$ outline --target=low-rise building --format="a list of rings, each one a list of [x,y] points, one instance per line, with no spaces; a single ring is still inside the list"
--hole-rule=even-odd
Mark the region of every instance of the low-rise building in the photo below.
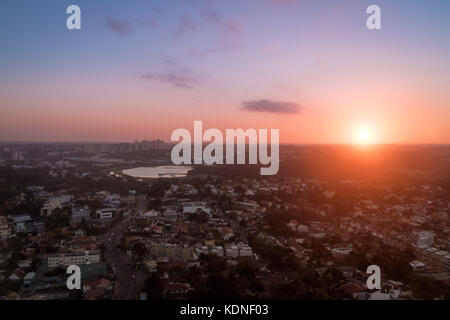
[[[90,216],[90,212],[91,212],[90,208],[86,205],[84,206],[72,206],[71,219],[71,224],[74,225],[81,223],[83,219],[88,220],[89,220]]]
[[[183,214],[190,214],[195,213],[204,212],[208,214],[211,214],[211,210],[207,205],[205,202],[183,202],[182,204],[181,202],[182,209]]]
[[[52,215],[53,211],[57,209],[62,209],[63,206],[62,205],[61,200],[57,197],[53,197],[55,198],[50,198],[46,201],[41,209],[41,215],[45,216],[49,216]]]
[[[88,250],[83,252],[75,252],[56,254],[52,254],[48,255],[48,267],[53,268],[60,266],[78,265],[82,265],[88,263],[96,263],[100,262],[100,250]]]
[[[172,260],[182,260],[184,261],[189,260],[195,260],[196,256],[194,250],[195,249],[191,246],[165,243],[154,243],[149,246],[150,255],[157,258],[166,257]]]
[[[13,221],[14,226],[14,230],[16,233],[20,233],[28,231],[27,230],[27,223],[32,221],[31,216],[27,214],[23,214],[21,215],[13,216],[11,217]]]
[[[7,218],[3,216],[0,216],[0,240],[5,240],[11,237],[12,233],[11,227],[8,223]]]
[[[114,208],[102,208],[104,209],[99,209],[96,211],[96,215],[98,219],[102,220],[107,219],[111,219],[115,217],[118,209]]]

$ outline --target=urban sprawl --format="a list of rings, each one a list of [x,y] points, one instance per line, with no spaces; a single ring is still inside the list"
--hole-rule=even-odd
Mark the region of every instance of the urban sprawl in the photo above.
[[[197,165],[184,177],[152,179],[126,176],[122,171],[134,167],[170,166],[170,145],[159,140],[121,144],[19,143],[2,144],[0,151],[0,299],[139,299],[144,300],[173,299],[334,299],[367,300],[418,299],[450,299],[450,244],[449,201],[450,187],[448,178],[426,180],[421,172],[410,169],[406,180],[372,181],[368,178],[334,176],[294,173],[267,177],[251,174],[251,169],[232,171],[235,166],[228,167]],[[337,164],[334,147],[320,146],[286,146],[281,148],[280,168],[290,163],[318,163],[324,159]],[[83,287],[79,290],[69,290],[66,286],[68,265],[79,265]],[[382,273],[382,289],[368,289],[366,268],[371,265],[379,265]],[[422,154],[432,153],[448,168],[450,151],[447,146],[426,149],[412,151]]]

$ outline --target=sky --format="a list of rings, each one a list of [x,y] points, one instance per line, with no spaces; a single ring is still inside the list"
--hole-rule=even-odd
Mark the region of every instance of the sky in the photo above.
[[[0,141],[129,141],[160,138],[168,141],[173,130],[183,127],[193,132],[193,120],[202,120],[204,128],[279,129],[281,143],[354,143],[361,131],[369,132],[372,143],[450,143],[450,0],[245,0],[169,0],[165,1],[137,0],[0,0]],[[373,3],[381,7],[381,30],[367,30],[367,7]],[[81,30],[68,30],[66,8],[74,3],[81,8]]]

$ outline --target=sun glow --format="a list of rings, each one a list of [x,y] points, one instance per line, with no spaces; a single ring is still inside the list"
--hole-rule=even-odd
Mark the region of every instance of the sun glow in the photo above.
[[[357,143],[362,144],[367,144],[371,143],[372,137],[371,131],[369,129],[365,128],[362,128],[357,131],[356,138]]]

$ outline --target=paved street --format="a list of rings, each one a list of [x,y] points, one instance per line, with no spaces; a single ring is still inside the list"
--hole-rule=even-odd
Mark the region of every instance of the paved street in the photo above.
[[[142,288],[146,276],[139,270],[133,270],[130,265],[131,260],[126,253],[120,251],[117,247],[123,234],[126,229],[127,223],[126,221],[122,221],[105,234],[98,239],[103,242],[106,248],[105,257],[107,261],[112,267],[113,271],[116,276],[115,286],[112,300],[134,300],[139,298],[139,294]]]

